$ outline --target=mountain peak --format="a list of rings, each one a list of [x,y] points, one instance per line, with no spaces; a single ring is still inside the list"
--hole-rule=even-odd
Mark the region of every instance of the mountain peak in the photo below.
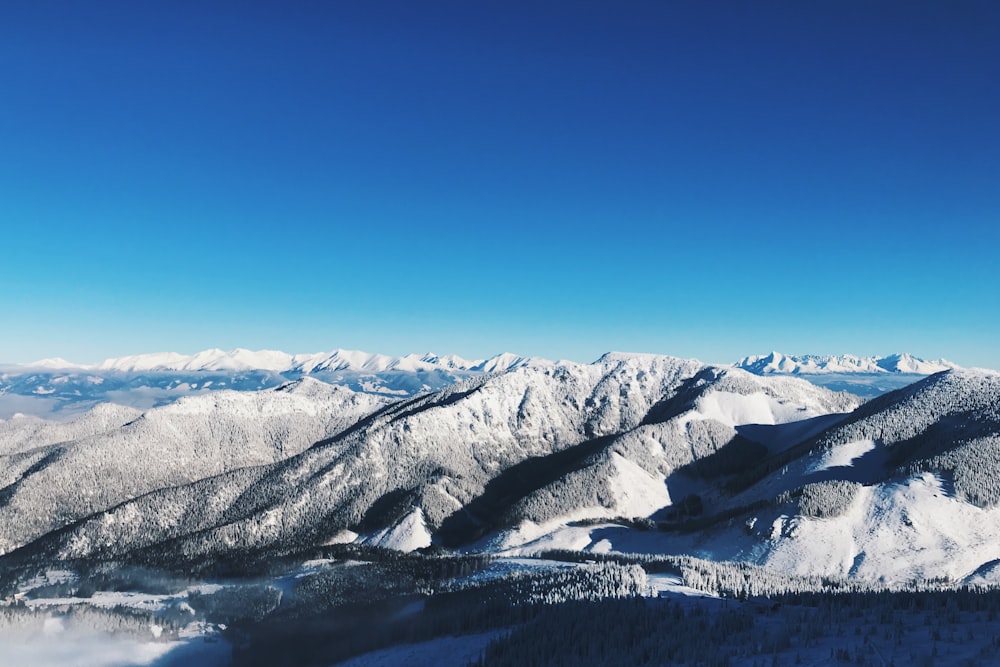
[[[943,359],[935,360],[925,360],[904,352],[878,357],[861,357],[849,354],[841,355],[786,355],[773,350],[769,355],[750,356],[740,359],[734,366],[759,375],[778,374],[805,374],[854,373],[875,374],[884,373],[928,375],[947,370],[959,368],[957,364]]]
[[[616,363],[635,361],[645,362],[661,360],[673,360],[682,358],[664,354],[615,351],[609,351],[604,354],[594,362],[595,364]]]
[[[276,350],[252,350],[240,347],[228,351],[217,348],[211,348],[191,354],[164,352],[109,358],[98,364],[90,365],[77,364],[61,358],[51,358],[20,365],[26,369],[55,370],[76,369],[130,373],[139,372],[265,371],[303,375],[319,372],[352,372],[375,373],[396,372],[413,373],[443,371],[466,373],[488,373],[501,372],[539,360],[507,352],[484,359],[468,360],[456,355],[440,355],[429,352],[396,356],[337,348],[330,352],[291,354]]]

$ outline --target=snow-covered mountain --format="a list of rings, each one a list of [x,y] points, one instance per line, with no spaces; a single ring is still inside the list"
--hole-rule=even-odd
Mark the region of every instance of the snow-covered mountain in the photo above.
[[[1000,541],[1000,381],[1000,374],[965,369],[937,375],[867,403],[834,427],[787,450],[781,457],[746,472],[735,486],[742,489],[728,500],[729,506],[749,506],[766,497],[779,501],[743,514],[744,536],[720,527],[710,539],[726,553],[790,572],[847,576],[900,583],[935,577],[972,581],[983,572],[992,572]]]
[[[932,361],[921,359],[906,353],[894,354],[882,357],[860,357],[852,355],[835,356],[831,355],[786,355],[779,352],[772,352],[766,355],[743,357],[734,366],[759,375],[778,374],[840,374],[851,373],[874,374],[890,373],[928,375],[960,367],[956,364],[943,359]]]
[[[115,405],[99,405],[70,423],[48,422],[25,416],[0,422],[0,496],[0,553],[70,522],[158,489],[184,485],[231,470],[271,463],[299,453],[319,441],[343,431],[386,403],[384,398],[352,391],[306,378],[275,389],[258,392],[222,391],[203,396],[194,396],[142,413]]]
[[[310,374],[319,371],[364,371],[377,373],[396,370],[410,372],[439,370],[443,369],[476,372],[498,372],[526,363],[527,359],[510,353],[504,353],[487,359],[467,360],[455,355],[440,356],[430,353],[420,355],[414,354],[397,357],[359,351],[339,349],[326,353],[291,354],[274,350],[252,350],[237,348],[230,351],[211,349],[188,355],[169,352],[128,356],[108,359],[98,364],[89,365],[70,362],[60,358],[45,359],[21,365],[26,369],[105,371],[132,372],[167,371],[267,371],[282,373]]]
[[[559,545],[575,548],[692,555],[722,561],[744,561],[789,574],[854,578],[872,583],[902,586],[933,578],[958,582],[1000,584],[996,566],[1000,554],[1000,372],[959,370],[938,374],[860,406],[851,413],[776,425],[746,424],[735,428],[746,440],[735,439],[664,480],[674,502],[652,516],[662,530],[646,533],[609,525],[594,527],[562,523],[526,531],[524,525],[504,533],[497,544],[528,554]],[[697,495],[695,513],[673,493],[674,488]]]
[[[743,357],[734,366],[759,375],[793,375],[801,377],[815,384],[837,391],[847,391],[866,398],[872,398],[919,381],[924,376],[960,367],[948,360],[927,361],[906,353],[894,354],[882,357],[860,357],[852,355],[833,356],[829,355],[810,355],[794,356],[773,352],[767,355]]]
[[[97,558],[177,565],[249,553],[279,555],[345,541],[409,551],[434,544],[493,553],[539,553],[551,548],[689,555],[765,565],[790,574],[841,576],[896,584],[927,577],[991,581],[1000,550],[1000,373],[959,369],[936,374],[868,402],[781,374],[756,375],[741,369],[661,356],[611,353],[591,364],[524,362],[497,373],[471,375],[441,390],[398,398],[359,393],[305,378],[268,391],[208,393],[142,412],[105,406],[65,425],[18,417],[0,426],[0,565]]]
[[[150,446],[165,452],[171,461],[154,479],[190,471],[188,448],[164,450],[135,429],[145,422],[169,424],[172,432],[208,425],[233,409],[216,410],[212,395],[157,409],[99,439],[62,444],[58,456],[39,451],[29,459],[11,461],[15,486],[4,544],[9,549],[103,504],[93,516],[44,538],[31,548],[59,557],[124,556],[155,544],[163,558],[214,554],[231,549],[293,548],[355,535],[384,546],[413,549],[436,540],[457,544],[524,523],[539,526],[572,518],[647,516],[669,505],[675,492],[664,480],[676,470],[716,451],[738,435],[736,425],[748,421],[772,424],[849,411],[860,403],[856,397],[833,393],[797,379],[757,377],[739,370],[712,368],[695,361],[661,357],[608,354],[593,364],[528,364],[503,373],[474,378],[437,393],[388,403],[326,440],[284,458],[226,471],[224,463],[213,457],[202,478],[185,485],[174,477],[158,491],[134,487],[130,478],[147,465]],[[227,394],[230,400],[273,401],[273,391],[254,394]],[[99,453],[109,441],[118,457],[110,461]],[[81,503],[80,478],[101,488],[83,494]],[[100,474],[80,475],[97,464]],[[102,467],[118,465],[126,476]],[[186,417],[193,410],[207,421]],[[115,505],[125,494],[135,499]],[[39,517],[29,507],[45,508]],[[61,496],[55,489],[73,487]]]
[[[404,397],[441,390],[467,379],[528,366],[551,366],[554,362],[506,353],[486,359],[467,360],[454,355],[418,354],[395,356],[340,349],[325,353],[293,354],[271,350],[253,351],[239,348],[229,351],[213,349],[187,355],[168,352],[113,358],[97,364],[80,364],[54,357],[27,364],[0,367],[0,420],[20,413],[48,418],[70,419],[103,402],[113,402],[142,410],[171,403],[181,397],[223,390],[254,391],[272,388],[306,376],[361,392],[390,397]],[[758,375],[798,375],[817,385],[866,397],[876,396],[919,380],[922,376],[958,366],[945,360],[929,362],[904,354],[878,358],[814,356],[793,357],[774,353],[763,356],[743,358],[734,366]]]

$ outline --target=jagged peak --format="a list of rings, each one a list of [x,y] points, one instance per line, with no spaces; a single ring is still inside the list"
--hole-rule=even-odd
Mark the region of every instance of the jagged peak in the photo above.
[[[773,374],[866,373],[870,374],[885,373],[928,375],[946,370],[961,368],[956,364],[945,359],[933,360],[926,360],[907,353],[896,353],[884,356],[863,357],[850,354],[838,355],[788,355],[775,351],[766,355],[746,356],[733,365],[759,375]]]
[[[342,370],[380,372],[396,370],[413,372],[439,369],[475,372],[499,372],[523,365],[537,359],[506,352],[488,358],[469,360],[453,354],[441,355],[429,352],[396,356],[339,348],[326,352],[291,354],[278,350],[237,348],[227,351],[220,348],[211,348],[190,354],[171,352],[161,352],[109,358],[98,364],[80,364],[56,357],[19,365],[25,369],[66,370],[70,369],[129,372],[164,371],[214,371],[255,370],[307,373]]]
[[[624,362],[631,363],[680,362],[690,362],[701,363],[699,360],[654,353],[624,352],[619,351],[609,351],[604,354],[594,362],[595,365],[608,364],[615,364]]]

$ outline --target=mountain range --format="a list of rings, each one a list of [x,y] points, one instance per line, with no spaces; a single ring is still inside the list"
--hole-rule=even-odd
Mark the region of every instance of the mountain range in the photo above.
[[[142,409],[168,404],[182,397],[226,389],[252,391],[276,387],[306,376],[369,394],[402,397],[440,390],[466,379],[511,370],[527,364],[554,366],[556,362],[505,353],[486,359],[467,360],[454,355],[412,354],[399,357],[348,350],[308,354],[288,354],[280,351],[235,349],[231,351],[212,349],[189,355],[161,353],[112,358],[97,364],[79,364],[59,358],[44,359],[33,363],[0,367],[0,420],[19,413],[51,418],[71,418],[102,402],[109,402]],[[797,374],[818,385],[869,397],[909,384],[924,375],[958,367],[946,361],[929,362],[904,353],[878,358],[815,356],[791,357],[776,352],[766,356],[746,357],[733,365],[758,375]]]
[[[948,370],[959,368],[957,364],[943,359],[932,361],[921,359],[906,353],[894,354],[881,357],[860,357],[852,355],[833,356],[829,355],[804,355],[800,356],[786,355],[779,352],[772,352],[766,355],[743,357],[734,366],[760,375],[771,374],[792,374],[811,375],[836,373],[841,374],[884,374],[888,373],[897,374],[928,375]]]
[[[441,389],[467,378],[505,371],[526,363],[530,360],[507,352],[487,359],[467,360],[453,355],[443,356],[429,354],[394,357],[357,351],[341,350],[325,353],[291,355],[280,351],[238,349],[227,351],[212,349],[189,355],[158,353],[109,359],[97,364],[78,364],[59,358],[45,359],[32,363],[0,367],[0,420],[18,413],[53,418],[70,418],[100,403],[111,402],[141,409],[168,404],[182,397],[222,390],[253,391],[277,387],[294,380],[309,377],[362,392],[385,396],[408,396]]]
[[[86,559],[118,559],[160,565],[232,558],[240,554],[287,554],[323,544],[350,542],[408,551],[434,545],[488,553],[536,553],[555,548],[687,555],[762,564],[786,573],[902,583],[928,577],[993,582],[1000,529],[1000,373],[958,369],[942,372],[869,401],[789,377],[654,355],[608,354],[591,364],[521,360],[501,372],[472,375],[437,391],[402,397],[379,396],[304,378],[255,392],[215,391],[144,411],[104,405],[63,424],[25,417],[0,423],[0,565]]]
[[[444,386],[395,394],[322,382],[322,371],[287,379],[276,355],[270,370],[225,368],[233,359],[128,360],[114,370],[30,369],[36,387],[113,383],[116,398],[150,394],[150,379],[197,381],[202,386],[182,393],[161,392],[154,407],[101,402],[56,420],[24,415],[0,420],[0,655],[5,664],[132,664],[140,653],[159,665],[331,665],[355,655],[365,664],[470,664],[519,646],[509,664],[552,664],[537,646],[556,637],[556,650],[590,641],[563,664],[658,663],[665,655],[688,664],[727,664],[735,656],[785,663],[874,658],[915,665],[936,651],[946,663],[992,664],[991,621],[1000,603],[1000,372],[954,368],[927,376],[896,371],[800,374],[758,371],[657,355],[610,353],[589,364],[518,358],[502,361],[492,373],[474,363],[409,358],[408,364],[454,364],[452,380],[364,355],[365,383],[384,377],[437,378]],[[848,376],[896,378],[903,386],[869,399],[805,380]],[[468,648],[415,659],[417,645],[451,647],[458,640]],[[518,641],[502,638],[534,627]]]
[[[323,372],[348,371],[379,373],[401,371],[414,373],[447,370],[485,373],[506,370],[524,362],[525,358],[509,353],[503,353],[487,359],[467,360],[455,355],[413,354],[398,357],[357,351],[338,349],[328,353],[293,354],[272,350],[252,350],[237,348],[230,351],[211,349],[188,355],[169,352],[127,356],[108,359],[98,364],[79,364],[60,358],[45,359],[22,365],[28,369],[134,372],[167,371],[268,371],[306,375]]]

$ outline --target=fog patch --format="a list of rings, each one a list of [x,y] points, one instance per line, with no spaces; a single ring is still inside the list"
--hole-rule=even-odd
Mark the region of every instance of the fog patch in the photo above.
[[[65,615],[55,613],[42,616],[0,618],[0,664],[9,667],[178,667],[182,665],[194,667],[222,667],[230,663],[231,648],[228,642],[214,637],[210,643],[202,637],[194,637],[177,641],[156,641],[158,626],[150,624],[148,638],[129,633],[119,633],[96,630]]]

